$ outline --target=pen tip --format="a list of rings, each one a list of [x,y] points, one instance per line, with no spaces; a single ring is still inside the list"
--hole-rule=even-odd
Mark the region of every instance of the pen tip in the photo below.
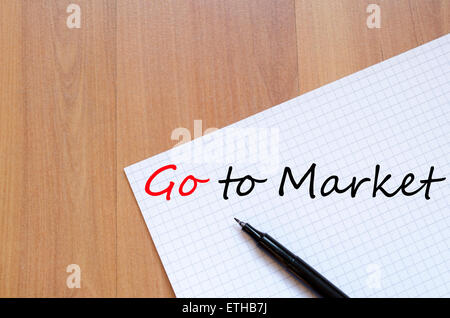
[[[234,218],[237,223],[240,223],[240,220],[236,218]]]
[[[234,218],[237,223],[241,226],[245,225],[243,224],[245,223],[236,218]]]

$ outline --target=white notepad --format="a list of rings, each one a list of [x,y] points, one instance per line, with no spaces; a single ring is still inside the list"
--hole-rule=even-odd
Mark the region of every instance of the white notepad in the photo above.
[[[233,124],[217,131],[125,168],[126,174],[177,297],[306,297],[311,293],[269,257],[259,250],[234,221],[236,217],[271,235],[303,259],[351,297],[375,297],[450,296],[450,34]],[[371,183],[363,184],[353,199],[348,192],[323,197],[318,194],[323,180],[330,175],[337,175],[344,186],[353,178],[373,177],[376,164],[381,166],[381,178],[389,173],[394,176],[385,184],[391,190],[398,186],[407,173],[413,172],[417,179],[426,179],[431,166],[435,167],[433,177],[447,177],[445,181],[431,184],[430,200],[426,200],[423,191],[413,196],[397,195],[391,198],[380,195],[372,197]],[[279,195],[278,190],[284,167],[288,165],[297,181],[303,176],[312,163],[316,163],[316,199],[309,198],[308,183],[295,190],[287,181],[284,197]],[[248,196],[237,196],[235,183],[229,185],[228,200],[222,198],[224,186],[217,181],[226,178],[228,167],[233,166],[232,177],[251,176],[268,181],[257,185]],[[177,170],[166,170],[156,177],[150,186],[153,191],[165,189],[171,180],[175,183],[169,202],[165,196],[150,196],[145,191],[146,182],[154,171],[167,164],[177,164]],[[191,196],[179,196],[178,187],[187,175],[211,181],[199,184]],[[184,191],[192,189],[192,182],[187,182]],[[248,190],[249,183],[244,183],[242,191]]]

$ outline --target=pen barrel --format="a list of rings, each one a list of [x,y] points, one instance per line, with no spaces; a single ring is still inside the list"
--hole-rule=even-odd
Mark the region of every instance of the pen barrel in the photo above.
[[[263,234],[258,241],[258,243],[279,261],[296,276],[310,286],[314,290],[323,297],[330,298],[345,298],[349,297],[303,260],[291,252],[268,234]]]

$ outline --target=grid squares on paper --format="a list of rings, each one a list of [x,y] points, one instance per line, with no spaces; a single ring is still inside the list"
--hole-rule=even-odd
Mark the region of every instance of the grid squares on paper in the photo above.
[[[278,187],[284,166],[289,166],[297,178],[301,177],[313,162],[317,164],[316,183],[335,173],[344,182],[353,178],[373,177],[375,164],[380,164],[382,174],[392,173],[392,184],[398,186],[406,173],[413,172],[419,180],[426,178],[431,165],[435,166],[435,175],[448,177],[450,170],[450,69],[450,36],[448,35],[245,119],[220,130],[126,168],[126,174],[175,292],[180,297],[299,297],[312,295],[240,232],[232,217],[238,217],[271,234],[351,296],[368,297],[423,296],[450,296],[450,199],[448,182],[432,184],[431,201],[422,196],[371,197],[371,189],[362,187],[355,199],[344,193],[311,199],[304,188],[287,190],[284,196],[278,196]],[[258,179],[269,178],[266,183],[256,185],[252,193],[245,197],[236,196],[235,185],[229,185],[229,200],[222,199],[223,186],[216,181],[225,178],[230,162],[195,162],[195,148],[207,145],[214,152],[223,151],[224,145],[219,137],[247,128],[255,128],[264,133],[279,133],[277,151],[270,159],[277,163],[277,170],[266,173],[259,168],[268,162],[232,161],[233,177],[249,174]],[[191,160],[177,164],[177,171],[167,171],[159,175],[152,187],[163,189],[171,181],[176,183],[170,202],[163,197],[150,197],[143,191],[147,179],[156,169],[173,162],[173,152],[190,148]],[[199,184],[193,196],[179,197],[177,190],[184,177],[191,174],[201,179],[210,178],[209,184]],[[249,143],[244,135],[231,152],[227,147],[224,155],[236,155],[248,150]],[[374,276],[380,280],[373,285]]]

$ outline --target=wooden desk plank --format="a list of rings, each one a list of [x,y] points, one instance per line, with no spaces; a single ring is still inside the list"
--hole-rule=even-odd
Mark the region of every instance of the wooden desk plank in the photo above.
[[[23,170],[25,159],[25,142],[23,134],[24,128],[23,116],[24,116],[21,63],[22,41],[21,23],[22,3],[18,1],[0,1],[0,63],[1,67],[0,78],[0,174],[1,178],[0,189],[0,297],[13,297],[19,295],[19,278],[22,273],[20,263],[20,252],[19,240],[21,229],[21,215],[24,203],[22,199],[25,174]]]
[[[449,10],[450,2],[445,0],[432,0],[428,1],[416,0],[377,1],[367,0],[348,0],[336,1],[318,0],[314,1],[306,0],[295,0],[297,29],[300,93],[306,92],[348,75],[446,34],[450,31],[449,22],[450,15]],[[368,29],[366,22],[369,15],[366,11],[367,6],[372,3],[377,3],[381,9],[381,28]]]
[[[410,10],[417,42],[419,45],[446,34],[450,32],[450,1],[446,0],[432,0],[428,1],[416,0],[410,0]]]
[[[203,120],[203,130],[212,127],[222,127],[295,96],[298,92],[294,5],[292,0],[273,1],[267,0],[258,0],[139,1],[118,2],[118,131],[117,135],[118,213],[118,296],[172,296],[173,292],[167,279],[123,171],[124,167],[170,148],[177,142],[170,140],[172,130],[178,127],[187,127],[193,135],[193,123],[195,119]]]
[[[22,21],[21,31],[14,28],[17,24],[13,17],[5,19],[14,27],[9,29],[17,34],[19,43],[14,44],[12,37],[5,39],[16,46],[5,58],[14,64],[8,66],[12,74],[6,81],[12,80],[11,96],[4,97],[10,105],[5,119],[8,123],[6,146],[13,154],[2,171],[7,170],[9,192],[6,209],[2,211],[2,227],[7,232],[6,257],[14,250],[12,260],[8,260],[0,289],[1,295],[20,296],[116,296],[115,213],[115,89],[115,2],[106,0],[87,1],[76,1],[85,10],[81,29],[69,30],[66,25],[66,9],[70,1],[50,0],[29,0],[25,1],[2,1],[3,6],[7,3],[23,3],[22,16],[13,5],[8,5],[5,15],[16,14],[17,21]],[[73,262],[81,267],[81,289],[69,289],[66,285],[66,267]],[[20,86],[21,91],[15,94],[16,86]]]

